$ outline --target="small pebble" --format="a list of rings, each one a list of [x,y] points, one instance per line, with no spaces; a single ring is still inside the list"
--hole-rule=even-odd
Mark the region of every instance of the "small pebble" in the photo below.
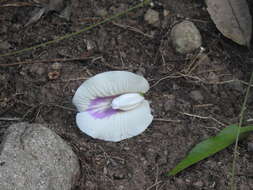
[[[104,17],[108,15],[108,13],[106,9],[99,9],[94,13],[97,15],[101,17]]]
[[[86,47],[88,51],[92,50],[96,48],[96,44],[95,41],[90,40],[86,39],[84,39],[84,43],[86,44]]]
[[[125,178],[125,176],[122,172],[121,174],[121,171],[117,171],[113,174],[113,178],[117,180],[120,180]]]
[[[200,91],[199,90],[195,90],[190,92],[190,97],[194,100],[200,102],[204,100],[204,98]]]
[[[56,62],[52,64],[51,67],[52,69],[56,70],[60,70],[62,68],[62,64],[58,62]]]
[[[168,10],[164,10],[163,13],[164,17],[168,16],[172,13]]]
[[[149,24],[154,26],[158,26],[159,24],[159,12],[156,11],[152,9],[147,9],[149,10],[145,13],[144,18],[144,20]]]
[[[253,153],[253,143],[249,142],[247,145],[247,148],[249,152]]]
[[[0,41],[0,49],[6,49],[6,50],[10,48],[11,46],[11,44],[9,42],[5,41]]]
[[[29,70],[31,73],[36,75],[43,76],[41,75],[45,74],[46,71],[45,64],[41,63],[35,63],[37,64],[33,64]]]
[[[178,24],[173,27],[171,33],[171,37],[173,45],[177,52],[184,54],[189,53],[195,50],[200,47],[202,43],[202,39],[199,31],[196,26],[192,22],[188,21],[184,21]]]
[[[60,76],[60,72],[56,71],[52,71],[54,72],[49,72],[48,74],[48,78],[51,80],[55,80],[59,78]]]
[[[200,188],[204,186],[204,183],[202,181],[198,181],[193,184],[193,185],[199,188]]]

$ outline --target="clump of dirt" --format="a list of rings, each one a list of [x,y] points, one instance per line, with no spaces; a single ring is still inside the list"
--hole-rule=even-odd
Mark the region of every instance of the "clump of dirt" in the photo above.
[[[177,0],[155,1],[155,7],[143,7],[113,21],[66,40],[55,43],[49,46],[17,55],[0,58],[1,64],[9,64],[9,66],[0,66],[0,118],[19,118],[24,121],[50,124],[52,130],[56,132],[72,146],[79,158],[82,169],[82,177],[74,190],[93,189],[129,189],[134,190],[151,189],[211,189],[222,190],[227,189],[231,168],[233,148],[231,147],[187,169],[175,177],[169,178],[165,174],[179,162],[195,144],[215,134],[227,125],[238,121],[241,106],[247,85],[236,80],[248,81],[252,68],[252,51],[237,45],[221,36],[209,16],[202,1]],[[155,119],[151,126],[141,135],[118,143],[105,142],[92,139],[79,131],[75,123],[75,109],[71,102],[74,92],[82,82],[91,76],[109,70],[126,70],[141,74],[147,78],[152,86],[146,97],[150,100]],[[137,1],[80,1],[74,0],[71,5],[72,13],[70,21],[64,19],[54,12],[50,12],[31,25],[24,27],[35,7],[1,7],[0,16],[1,23],[0,34],[0,44],[5,43],[0,52],[4,53],[32,46],[78,30],[101,20],[101,15],[111,15],[131,7]],[[177,54],[173,48],[169,34],[173,25],[185,19],[193,21],[200,31],[203,41],[204,52],[197,51],[186,55]],[[239,147],[240,153],[237,164],[237,178],[238,189],[253,189],[252,170],[252,154],[247,149],[247,139]],[[144,14],[151,8],[159,13],[159,25],[150,25],[144,21]],[[246,120],[252,118],[253,103],[251,93],[246,116]],[[6,126],[17,121],[6,121],[0,121],[1,126]],[[5,129],[0,129],[0,141]],[[22,64],[11,65],[23,60]],[[59,63],[57,67],[53,64]]]

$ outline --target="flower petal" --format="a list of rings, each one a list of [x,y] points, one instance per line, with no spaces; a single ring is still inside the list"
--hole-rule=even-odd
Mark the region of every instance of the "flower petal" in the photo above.
[[[148,101],[144,100],[139,106],[132,110],[126,111],[122,111],[105,118],[101,119],[94,118],[90,113],[86,112],[82,112],[77,114],[76,119],[77,124],[80,129],[85,133],[91,137],[103,140],[116,142],[135,136],[141,133],[149,126],[152,121],[153,117],[150,112],[150,107]]]
[[[146,79],[143,77],[133,73],[125,71],[111,71],[98,74],[85,81],[77,90],[73,98],[73,103],[77,108],[79,112],[86,111],[89,105],[90,101],[98,97],[104,97],[120,95],[126,93],[146,93],[149,89],[149,85]]]
[[[86,111],[92,115],[93,117],[101,119],[102,118],[108,117],[112,115],[117,113],[119,111],[117,110],[112,108],[111,105],[112,102],[115,97],[113,96],[109,96],[111,97],[106,97],[98,98],[91,100],[91,101]]]
[[[129,110],[133,109],[139,105],[144,99],[144,97],[138,93],[127,93],[114,98],[112,101],[111,105],[113,109],[117,109],[126,111]]]

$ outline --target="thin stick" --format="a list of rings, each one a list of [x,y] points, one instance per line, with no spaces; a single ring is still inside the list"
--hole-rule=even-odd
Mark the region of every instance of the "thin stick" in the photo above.
[[[84,60],[89,60],[95,58],[93,57],[79,57],[75,58],[56,58],[52,59],[40,60],[29,60],[18,62],[13,63],[9,64],[0,64],[1,67],[14,66],[20,65],[23,64],[27,64],[42,63],[46,63],[61,62],[77,61]]]
[[[123,25],[116,22],[112,22],[112,24],[114,24],[116,26],[127,30],[128,28],[129,30],[142,35],[144,36],[152,39],[153,37],[154,36],[145,33],[140,30],[140,29],[132,27],[132,26],[127,25]]]
[[[231,190],[236,190],[235,177],[236,162],[237,158],[237,153],[239,137],[239,133],[241,129],[242,126],[244,113],[246,109],[246,106],[250,90],[251,85],[253,81],[253,73],[252,71],[248,87],[247,88],[246,94],[244,100],[240,114],[240,118],[238,127],[237,132],[236,140],[234,148],[233,156],[232,173],[230,186]]]
[[[223,126],[227,126],[225,124],[212,117],[204,116],[197,115],[184,112],[178,112],[184,115],[197,118],[202,119],[209,119],[214,121]]]
[[[2,5],[0,5],[0,8],[7,7],[17,7],[32,6],[36,6],[36,4],[35,3],[21,2],[15,2],[11,3],[7,3]]]
[[[172,122],[179,123],[182,121],[178,120],[174,120],[161,118],[154,118],[153,121],[166,122]]]
[[[154,187],[160,184],[161,183],[163,182],[161,181],[157,181],[159,182],[156,182],[145,190],[150,190]]]
[[[181,78],[183,76],[175,75],[177,76],[172,76],[168,75],[170,76],[166,76],[160,79],[151,86],[150,88],[152,88],[159,84],[160,82],[164,80],[169,79]]]
[[[0,121],[19,121],[23,119],[21,118],[14,117],[12,118],[4,117],[0,117]]]

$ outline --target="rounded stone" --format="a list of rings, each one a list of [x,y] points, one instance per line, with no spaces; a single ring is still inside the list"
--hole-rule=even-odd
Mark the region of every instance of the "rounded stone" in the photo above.
[[[202,43],[202,39],[199,31],[196,26],[192,22],[188,21],[184,21],[178,24],[173,27],[171,33],[171,37],[173,45],[177,52],[184,54],[189,53],[195,50],[200,47]]]
[[[204,98],[202,94],[199,90],[194,90],[189,93],[191,94],[189,94],[192,99],[198,102],[200,102],[204,100]]]
[[[158,26],[156,25],[159,24],[159,12],[156,11],[152,9],[148,9],[148,11],[146,12],[144,16],[144,20],[149,24],[154,26]]]
[[[39,124],[18,123],[9,127],[6,131],[1,145],[0,146],[0,189],[8,190],[12,190],[16,189],[21,190],[47,190],[51,189],[58,190],[71,190],[76,184],[80,174],[80,168],[78,159],[69,145],[62,140],[58,135],[48,128]]]

